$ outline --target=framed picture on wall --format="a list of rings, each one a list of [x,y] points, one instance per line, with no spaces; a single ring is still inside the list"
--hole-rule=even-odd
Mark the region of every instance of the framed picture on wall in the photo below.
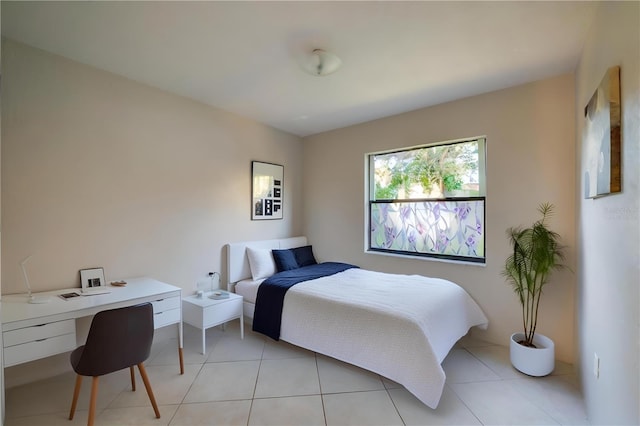
[[[270,220],[283,218],[283,201],[284,167],[280,165],[256,161],[252,161],[252,195],[251,220]]]
[[[584,110],[585,119],[584,123],[583,146],[586,157],[584,177],[584,198],[596,198],[606,195],[621,192],[621,112],[620,79],[620,67],[615,66],[608,69]]]

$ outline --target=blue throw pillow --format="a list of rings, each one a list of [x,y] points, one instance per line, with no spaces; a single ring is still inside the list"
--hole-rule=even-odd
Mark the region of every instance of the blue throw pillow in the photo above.
[[[292,250],[272,250],[272,254],[274,259],[277,271],[281,272],[289,270],[298,269],[299,267],[298,263],[294,254]]]
[[[292,249],[296,260],[299,267],[308,266],[318,264],[313,254],[311,245],[307,245],[309,246],[305,246]]]

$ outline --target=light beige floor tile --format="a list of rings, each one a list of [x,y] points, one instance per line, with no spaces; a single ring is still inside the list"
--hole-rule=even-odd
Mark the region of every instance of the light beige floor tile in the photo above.
[[[576,371],[573,365],[559,360],[555,360],[554,371],[550,374],[553,375],[575,375]]]
[[[177,425],[220,424],[323,424],[323,406],[327,424],[383,425],[400,424],[403,418],[407,425],[430,424],[473,424],[480,420],[488,424],[587,424],[584,407],[572,365],[558,362],[552,376],[532,378],[513,372],[506,348],[465,337],[442,363],[448,378],[440,405],[434,410],[426,407],[396,382],[324,356],[303,350],[283,342],[273,342],[247,328],[244,341],[239,338],[239,321],[229,323],[224,332],[219,326],[207,330],[207,356],[200,355],[200,330],[185,328],[185,357],[187,374],[180,376],[178,367],[177,338],[158,339],[152,348],[152,359],[145,363],[162,415],[157,421],[138,373],[136,392],[131,392],[128,369],[100,377],[96,425],[129,424]],[[74,421],[67,420],[75,381],[73,372],[6,390],[6,426],[32,425],[37,426],[86,425],[91,379],[85,377]],[[386,390],[367,391],[370,386]],[[359,391],[339,393],[350,388]],[[324,395],[319,397],[321,383]]]
[[[366,426],[379,425],[389,426],[396,425],[404,425],[387,391],[368,391],[364,392],[347,393],[324,395],[322,396],[324,404],[327,426],[340,425]]]
[[[71,404],[74,386],[75,374],[67,374],[7,389],[5,390],[5,418],[10,419],[15,417],[32,416],[54,413],[68,410]],[[66,393],[62,389],[69,389]],[[104,403],[103,398],[98,400]]]
[[[499,376],[464,349],[452,349],[441,365],[446,373],[446,381],[448,384],[455,383],[462,383],[495,380],[500,380]]]
[[[349,392],[373,390],[380,390],[385,388],[379,375],[357,367],[334,359],[326,356],[318,355],[317,358],[318,371],[322,393],[330,393]]]
[[[494,344],[474,337],[470,333],[457,340],[459,341],[455,344],[459,347],[466,348],[474,347],[493,346]]]
[[[230,401],[184,404],[180,405],[174,417],[170,423],[170,426],[212,426],[235,425],[246,425],[248,421],[251,407],[251,400],[242,400],[238,401]]]
[[[505,379],[514,378],[523,378],[525,375],[514,368],[511,364],[509,351],[509,347],[495,345],[494,346],[472,347],[465,349],[487,366],[501,378]]]
[[[554,425],[559,424],[545,412],[530,401],[527,397],[523,396],[507,381],[493,381],[489,382],[459,383],[449,385],[461,400],[484,425]]]
[[[156,345],[153,345],[151,353],[149,357],[145,362],[145,366],[152,365],[175,365],[179,369],[179,344],[177,338],[171,338]]]
[[[255,397],[260,398],[290,396],[311,395],[320,393],[320,389],[316,362],[315,358],[304,358],[281,359],[275,360],[263,360],[261,364],[255,391]]]
[[[206,329],[206,342],[208,343],[209,339],[218,339],[224,337],[236,337],[240,340],[242,338],[240,328],[240,324],[239,320],[232,320],[232,321],[213,327]],[[201,331],[194,327],[189,326],[190,329],[196,332],[198,336],[197,338],[199,343],[198,345],[201,350]],[[248,330],[245,323],[245,330],[244,328],[245,336],[248,332],[253,333],[249,330]]]
[[[380,376],[386,389],[404,389],[404,386],[392,380],[382,376]]]
[[[171,334],[170,337],[164,331],[164,329],[160,329],[161,333],[157,335],[154,334],[154,339],[152,343],[150,354],[148,358],[145,362],[145,365],[151,362],[159,353],[163,351],[168,347],[177,348],[178,343],[178,339]]]
[[[13,418],[7,418],[5,421],[4,426],[85,426],[87,423],[88,411],[81,410],[77,410],[72,421],[68,419],[69,411],[55,413]]]
[[[147,366],[146,369],[151,387],[157,403],[164,405],[177,404],[181,403],[202,367],[199,365],[185,365],[185,372],[181,375],[174,365],[158,365],[156,366]],[[136,392],[132,391],[130,385],[123,391],[118,396],[109,406],[108,408],[143,406],[150,406],[150,401],[137,367],[135,368],[136,382]]]
[[[579,390],[573,383],[573,378],[569,376],[549,376],[545,377],[528,377],[509,381],[516,390],[522,395],[537,406],[541,408],[558,422],[565,425],[583,425],[588,424],[584,403]]]
[[[419,400],[408,391],[404,389],[393,389],[389,391],[392,399],[399,412],[402,419],[407,426],[418,425],[481,425],[479,421],[467,407],[460,400],[455,393],[445,386],[441,399],[436,409],[431,409]]]
[[[253,396],[260,365],[260,361],[239,361],[235,362],[231,362],[209,363],[205,364],[184,399],[184,403],[207,402],[233,400],[240,400],[251,399]]]
[[[511,365],[509,347],[505,346],[494,345],[492,346],[470,347],[465,349],[480,360],[499,376],[504,379],[512,379],[528,377],[526,374],[520,372]],[[557,360],[556,359],[554,371],[550,374],[555,375],[562,375],[573,374],[573,365]]]
[[[271,339],[266,339],[262,359],[278,359],[295,358],[314,357],[315,353],[283,341],[275,341]]]
[[[253,333],[247,333],[243,339],[236,335],[228,334],[217,340],[211,349],[206,362],[246,361],[253,360],[261,360],[265,344],[265,342],[263,338]]]
[[[62,412],[70,409],[75,385],[76,374],[71,372],[51,378],[13,388],[7,389],[5,395],[6,418]],[[102,409],[111,403],[125,388],[130,387],[130,381],[128,369],[106,375],[99,378],[98,393],[96,408]],[[83,380],[77,406],[77,410],[88,409],[92,379],[86,376]]]
[[[158,407],[161,415],[159,419],[155,417],[154,409],[149,404],[149,407],[138,407],[110,408],[106,409],[97,416],[95,422],[96,426],[126,426],[150,425],[155,426],[168,425],[170,421],[179,405],[163,405]]]
[[[234,320],[230,321],[219,326],[216,326],[215,329],[218,329],[221,333],[226,334],[240,335],[240,322],[239,318]],[[244,330],[245,334],[249,333],[253,333],[251,330],[251,323],[248,323],[245,317],[244,324]]]
[[[570,383],[578,390],[581,386],[581,382],[579,376],[575,373],[570,373],[572,374],[561,375],[557,375],[557,376]]]
[[[301,396],[260,399],[254,399],[249,420],[249,426],[306,426],[325,425],[325,421],[321,396],[319,395],[311,395],[309,396]]]
[[[207,358],[216,342],[225,335],[215,328],[206,329],[206,341],[205,354],[201,354],[202,348],[201,331],[187,324],[184,324],[183,343],[183,358],[185,364],[201,364],[206,362]],[[155,351],[153,355],[144,365],[179,365],[178,339],[171,339],[171,343],[165,343],[162,347]]]
[[[98,400],[97,409],[107,408],[123,391],[131,391],[131,382],[129,369],[122,370],[99,377],[98,396]],[[91,382],[93,378],[84,377],[78,401],[78,409],[88,409],[90,400]],[[74,386],[68,388],[69,396],[69,401],[68,405],[70,406],[72,398]],[[141,385],[142,381],[136,367],[136,372],[137,382]],[[99,402],[104,400],[104,403]]]

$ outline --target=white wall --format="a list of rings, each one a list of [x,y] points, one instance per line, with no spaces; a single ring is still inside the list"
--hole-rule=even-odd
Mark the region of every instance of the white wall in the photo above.
[[[640,182],[640,2],[604,2],[599,9],[585,45],[583,54],[576,73],[576,107],[577,158],[578,162],[576,188],[578,218],[577,231],[579,245],[578,270],[578,305],[577,314],[579,347],[584,395],[589,417],[593,424],[640,424]],[[596,199],[582,199],[586,158],[581,146],[584,119],[582,111],[608,68],[616,65],[621,66],[622,118],[622,193]],[[597,380],[592,372],[594,352],[600,357],[600,376]]]
[[[304,183],[305,199],[304,222],[306,232],[319,259],[347,261],[369,269],[399,273],[415,273],[445,278],[461,284],[482,307],[491,322],[488,329],[477,336],[507,346],[510,334],[521,329],[521,310],[516,296],[500,274],[509,250],[505,229],[510,226],[530,223],[538,217],[537,206],[544,201],[555,203],[557,211],[552,223],[553,229],[560,233],[568,249],[568,265],[574,270],[575,260],[574,190],[575,181],[574,80],[571,74],[407,113],[305,138],[304,161]],[[487,267],[391,257],[364,253],[364,175],[365,153],[480,135],[487,135],[487,198],[486,231]],[[569,271],[564,271],[553,276],[545,291],[541,307],[538,331],[552,337],[556,342],[557,358],[572,363],[574,359],[574,298],[575,276]]]
[[[0,424],[4,424],[5,412],[5,404],[4,381],[3,355],[3,351],[0,351]],[[1,243],[0,245],[0,293],[1,291]],[[3,347],[3,339],[0,333],[0,347]],[[1,119],[0,122],[0,149],[1,147],[1,133],[2,135],[1,126]],[[2,50],[0,45],[0,71],[1,69],[1,52]],[[0,217],[0,242],[1,240],[1,215]],[[0,104],[0,118],[1,116],[1,102]],[[0,198],[0,212],[1,210],[1,196]],[[1,305],[0,307],[0,319],[1,317]],[[0,163],[0,173],[1,171],[1,161]],[[0,82],[1,80],[1,72],[0,74]],[[0,154],[0,160],[1,158],[1,152]],[[0,21],[1,24],[1,18]],[[1,176],[0,181],[1,182]],[[0,297],[1,300],[1,294]]]
[[[107,280],[144,274],[193,292],[197,280],[210,271],[221,271],[226,282],[225,243],[302,234],[302,145],[299,138],[262,124],[101,71],[6,39],[2,45],[2,150],[1,154],[2,192],[2,294],[26,292],[18,263],[28,255],[34,255],[27,267],[34,291],[79,287],[79,268],[104,266]],[[252,159],[284,165],[284,220],[251,221],[250,174]],[[7,385],[28,380],[30,374],[56,373],[51,364],[68,366],[68,357],[50,358],[50,364],[32,364],[7,370]]]

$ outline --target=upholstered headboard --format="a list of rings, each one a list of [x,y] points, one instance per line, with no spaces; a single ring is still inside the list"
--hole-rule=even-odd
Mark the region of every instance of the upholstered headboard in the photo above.
[[[247,247],[262,249],[285,249],[298,247],[307,245],[307,238],[303,236],[289,238],[252,241],[227,244],[228,276],[227,288],[231,291],[233,284],[241,280],[251,278],[251,273],[246,252]]]

